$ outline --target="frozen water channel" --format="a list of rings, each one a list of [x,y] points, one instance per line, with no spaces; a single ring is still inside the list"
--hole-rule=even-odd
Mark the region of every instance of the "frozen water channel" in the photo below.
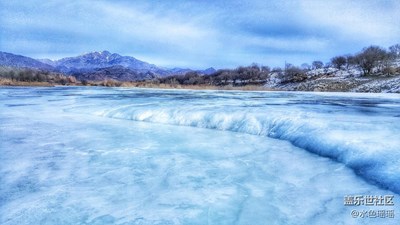
[[[399,224],[400,162],[400,97],[396,95],[286,93],[282,92],[237,92],[71,87],[47,88],[0,88],[0,224],[234,224]],[[394,206],[344,206],[344,198],[348,195],[394,195]],[[395,210],[394,218],[352,218],[351,211],[376,210]]]

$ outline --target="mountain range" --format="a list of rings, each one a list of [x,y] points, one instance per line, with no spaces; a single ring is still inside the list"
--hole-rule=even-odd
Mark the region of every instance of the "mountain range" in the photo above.
[[[171,75],[184,74],[191,71],[195,71],[201,74],[210,74],[216,71],[214,68],[210,68],[203,70],[195,70],[184,68],[179,68],[167,69],[142,61],[130,56],[122,56],[118,54],[107,51],[96,52],[96,51],[73,57],[68,57],[57,60],[43,59],[35,59],[28,57],[4,52],[0,52],[0,66],[7,66],[21,68],[27,68],[58,72],[75,76],[79,79],[97,80],[110,79],[114,79],[124,81],[130,81],[148,79],[161,76],[167,76]]]

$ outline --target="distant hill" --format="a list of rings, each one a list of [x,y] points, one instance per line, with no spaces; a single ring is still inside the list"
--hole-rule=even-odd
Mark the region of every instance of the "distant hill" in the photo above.
[[[0,66],[6,66],[20,68],[30,68],[44,70],[53,71],[54,67],[50,65],[31,58],[20,55],[16,55],[11,53],[1,52],[0,53]]]
[[[183,75],[189,72],[196,72],[202,75],[209,75],[216,72],[217,71],[213,68],[211,67],[204,70],[194,70],[187,68],[175,68],[166,70],[166,73],[169,75]]]
[[[216,70],[212,67],[208,68],[204,70],[202,70],[198,71],[202,74],[207,75],[209,75],[214,73],[218,70]]]

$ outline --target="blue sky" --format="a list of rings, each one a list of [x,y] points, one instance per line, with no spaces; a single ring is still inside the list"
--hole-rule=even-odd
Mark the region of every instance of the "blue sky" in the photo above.
[[[180,67],[203,68],[212,66],[216,68],[233,68],[240,65],[248,65],[253,62],[273,66],[283,66],[285,61],[298,65],[316,60],[328,61],[334,55],[354,53],[371,44],[386,47],[400,42],[400,0],[337,0],[333,1],[317,0],[293,0],[279,1],[257,0],[237,1],[233,0],[211,1],[184,0],[136,1],[86,1],[82,0],[54,1],[34,1],[30,0],[18,1],[0,0],[0,51],[15,53],[37,58],[57,59],[68,56],[73,56],[88,52],[106,50],[124,55],[128,55],[160,66],[171,67]]]

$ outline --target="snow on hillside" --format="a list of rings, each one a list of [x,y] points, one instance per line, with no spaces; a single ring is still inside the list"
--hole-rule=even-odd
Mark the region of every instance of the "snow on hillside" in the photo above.
[[[351,91],[356,92],[372,92],[376,93],[380,92],[389,93],[400,93],[400,77],[393,77],[395,78],[381,79],[377,80],[373,80],[367,83],[361,85],[351,90]]]
[[[266,87],[288,91],[329,91],[352,92],[372,92],[376,93],[380,92],[391,93],[400,93],[400,77],[398,73],[392,76],[387,76],[377,72],[377,68],[373,70],[377,75],[365,77],[360,69],[353,66],[349,68],[339,70],[333,67],[314,69],[306,72],[307,79],[301,82],[292,82],[286,83],[282,82],[282,77],[284,72],[272,72],[266,85]],[[393,68],[400,68],[400,59],[392,63]]]

